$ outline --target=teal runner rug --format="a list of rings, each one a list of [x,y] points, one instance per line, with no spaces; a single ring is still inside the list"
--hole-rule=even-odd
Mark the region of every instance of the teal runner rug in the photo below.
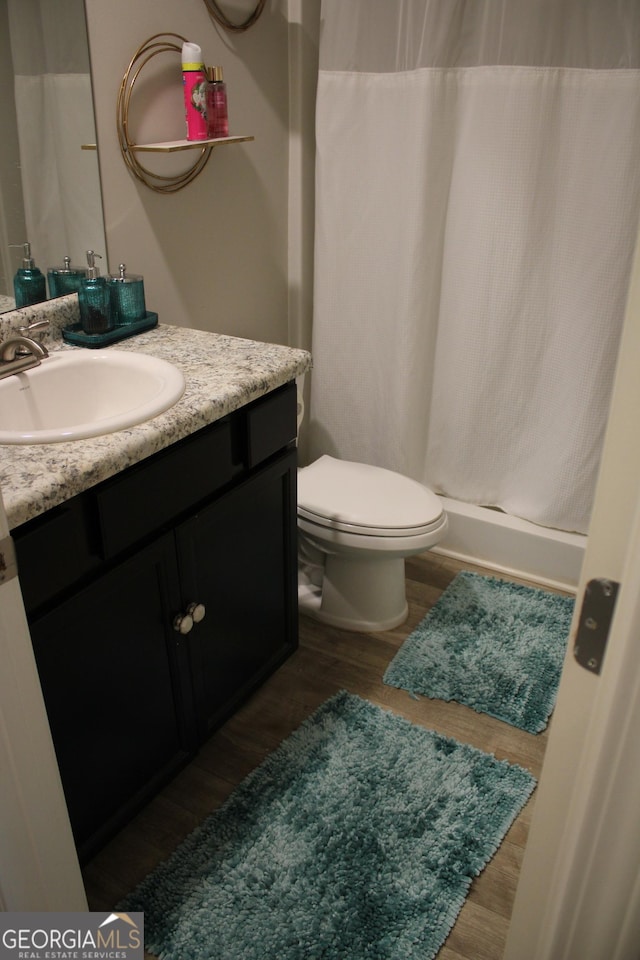
[[[458,575],[396,654],[384,676],[384,683],[431,698],[459,702],[532,733],[543,731],[554,707],[575,600],[543,590],[469,572]]]
[[[420,727],[343,691],[325,703],[267,758],[204,823],[117,908],[143,912],[148,951],[167,960],[420,960],[434,958],[454,923],[473,878],[484,868],[534,788],[535,780],[528,771]]]

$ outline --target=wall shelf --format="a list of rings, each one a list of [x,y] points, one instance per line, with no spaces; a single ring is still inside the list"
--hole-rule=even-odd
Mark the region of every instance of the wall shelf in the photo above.
[[[180,140],[145,144],[129,144],[129,150],[136,152],[172,153],[196,148],[213,147],[223,145],[251,141],[255,140],[253,136],[230,136],[222,138],[208,139],[197,141]]]
[[[134,87],[142,69],[152,58],[161,53],[180,54],[185,38],[177,34],[165,33],[152,36],[135,53],[121,82],[117,103],[117,120],[118,138],[123,159],[134,176],[152,190],[166,194],[178,191],[196,178],[207,163],[214,148],[222,145],[253,141],[254,136],[234,136],[196,141],[191,141],[184,139],[153,143],[136,143],[129,130],[129,110]],[[170,154],[194,150],[199,151],[188,168],[180,173],[164,175],[145,167],[137,157],[139,153]]]

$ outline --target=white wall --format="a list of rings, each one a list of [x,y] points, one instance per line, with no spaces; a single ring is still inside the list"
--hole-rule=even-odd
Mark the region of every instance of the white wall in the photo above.
[[[112,271],[123,261],[131,272],[144,274],[148,309],[157,311],[161,321],[274,342],[288,343],[289,35],[286,0],[270,0],[257,24],[244,33],[231,34],[214,25],[203,0],[86,0],[109,265]],[[254,142],[217,148],[198,179],[174,195],[159,195],[133,178],[120,155],[115,121],[117,93],[123,76],[137,48],[156,33],[177,33],[201,45],[206,64],[222,64],[227,84],[231,134],[254,135]],[[180,57],[166,52],[157,56],[137,81],[132,100],[131,139],[149,141],[184,138]],[[254,0],[237,0],[223,7],[237,21],[254,7]],[[175,89],[159,100],[171,71],[175,71]],[[153,75],[157,67],[162,75],[156,85]]]

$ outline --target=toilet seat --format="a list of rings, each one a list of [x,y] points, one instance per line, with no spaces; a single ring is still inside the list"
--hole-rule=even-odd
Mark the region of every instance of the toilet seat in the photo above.
[[[383,468],[366,464],[338,460],[325,454],[309,466],[298,471],[298,516],[318,526],[336,531],[374,537],[418,537],[440,528],[443,521],[443,507],[437,496],[417,481]]]

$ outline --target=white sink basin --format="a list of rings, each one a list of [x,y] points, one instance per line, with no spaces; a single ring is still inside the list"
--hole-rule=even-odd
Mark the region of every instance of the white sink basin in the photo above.
[[[182,373],[169,362],[140,353],[107,349],[98,352],[68,351],[53,352],[36,367],[0,380],[0,444],[26,444],[49,443],[86,438],[111,433],[146,421],[171,407],[184,394],[185,382]]]

